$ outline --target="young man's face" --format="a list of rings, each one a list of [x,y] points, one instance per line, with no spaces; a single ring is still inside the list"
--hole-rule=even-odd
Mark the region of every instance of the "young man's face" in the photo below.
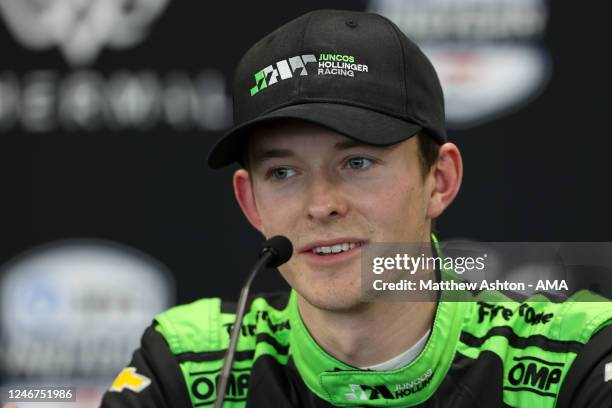
[[[429,202],[436,187],[434,170],[424,178],[420,165],[417,139],[413,138],[389,147],[376,147],[356,142],[329,129],[303,122],[292,121],[258,128],[251,136],[248,149],[249,171],[239,169],[234,176],[234,186],[238,200],[249,221],[267,237],[279,234],[287,236],[294,245],[294,254],[288,263],[279,268],[288,283],[312,305],[327,310],[347,310],[360,305],[361,246],[370,242],[429,242],[431,218],[439,215]],[[339,250],[335,245],[341,245],[343,253],[324,253]]]

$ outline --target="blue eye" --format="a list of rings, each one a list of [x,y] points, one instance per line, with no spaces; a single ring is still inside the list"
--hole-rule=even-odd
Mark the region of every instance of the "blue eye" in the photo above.
[[[362,157],[356,157],[349,159],[347,163],[348,167],[355,170],[361,170],[367,168],[374,163],[373,162],[373,161],[369,159]]]
[[[296,171],[295,170],[288,167],[277,167],[270,170],[270,174],[273,179],[280,180],[284,180],[295,175]]]

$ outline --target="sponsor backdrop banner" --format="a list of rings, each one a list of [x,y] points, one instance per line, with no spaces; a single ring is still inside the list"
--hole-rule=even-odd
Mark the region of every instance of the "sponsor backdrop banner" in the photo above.
[[[0,385],[22,384],[77,385],[77,406],[96,406],[100,394],[126,362],[152,316],[171,305],[218,294],[233,299],[256,254],[261,237],[246,223],[234,201],[230,182],[233,169],[213,171],[206,168],[205,158],[214,141],[231,125],[232,109],[228,90],[234,67],[251,44],[286,21],[316,8],[345,8],[374,11],[387,16],[419,44],[437,67],[446,95],[449,134],[462,150],[465,167],[464,185],[456,201],[438,222],[440,238],[480,241],[611,241],[609,166],[612,143],[607,126],[611,67],[606,55],[607,38],[602,32],[609,7],[605,2],[582,4],[541,0],[395,0],[260,2],[192,2],[173,0],[0,0],[0,244]],[[254,291],[282,290],[287,287],[274,271],[257,278]]]

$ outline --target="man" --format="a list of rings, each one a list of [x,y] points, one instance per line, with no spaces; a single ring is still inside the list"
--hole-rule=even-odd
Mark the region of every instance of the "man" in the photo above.
[[[291,294],[253,297],[248,307],[226,396],[226,406],[283,407],[373,406],[474,407],[612,407],[612,325],[612,309],[605,299],[589,294],[578,294],[597,303],[502,302],[498,304],[444,301],[364,302],[361,287],[361,254],[376,242],[430,242],[432,223],[456,197],[462,179],[462,161],[457,147],[447,141],[444,125],[443,96],[435,71],[423,53],[388,20],[373,14],[343,11],[314,11],[286,24],[254,45],[239,63],[233,87],[236,126],[215,146],[208,160],[213,168],[239,161],[243,167],[235,172],[233,182],[236,199],[249,222],[266,237],[284,234],[294,243],[294,256],[278,269],[293,289]],[[218,299],[205,299],[161,313],[146,332],[130,366],[120,373],[103,400],[103,406],[212,406],[217,395],[216,384],[235,317],[233,306]],[[534,315],[547,316],[527,325],[523,312],[528,307]]]

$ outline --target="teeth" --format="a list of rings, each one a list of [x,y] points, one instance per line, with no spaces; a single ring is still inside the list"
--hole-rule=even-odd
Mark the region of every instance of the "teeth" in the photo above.
[[[312,252],[316,254],[328,254],[332,253],[335,254],[346,251],[353,248],[357,247],[362,245],[359,243],[352,242],[348,243],[344,243],[338,244],[331,246],[324,246],[313,248]]]

